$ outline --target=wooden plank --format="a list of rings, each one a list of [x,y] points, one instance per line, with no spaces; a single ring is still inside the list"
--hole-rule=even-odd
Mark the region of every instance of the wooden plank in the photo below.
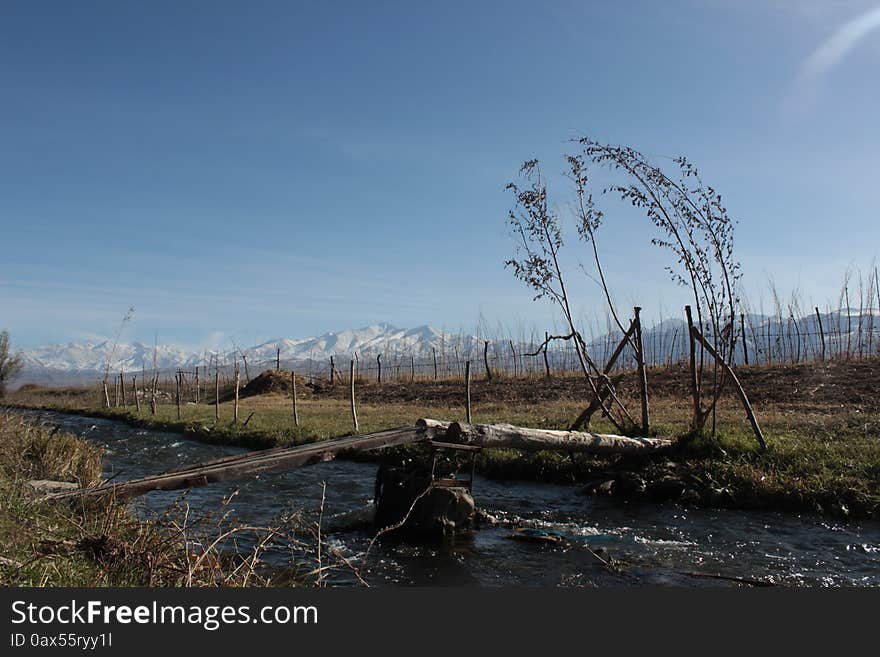
[[[471,488],[471,481],[466,479],[448,478],[438,478],[433,480],[433,485],[437,487],[457,487],[469,489]]]
[[[482,450],[482,447],[469,445],[460,444],[445,442],[440,442],[431,440],[426,443],[431,447],[435,447],[439,448],[470,452],[478,452]]]

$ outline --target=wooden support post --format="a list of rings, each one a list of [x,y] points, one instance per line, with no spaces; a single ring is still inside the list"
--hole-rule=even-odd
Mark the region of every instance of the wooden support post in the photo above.
[[[415,378],[414,357],[415,356],[411,355],[411,382],[414,382]]]
[[[114,377],[114,406],[119,408],[120,403],[119,384],[118,377]]]
[[[433,366],[433,377],[435,381],[438,379],[438,371],[437,364],[436,349],[432,346]]]
[[[641,405],[641,410],[642,436],[649,436],[649,406],[646,373],[646,366],[644,354],[644,345],[642,329],[640,318],[641,307],[634,307],[634,313],[635,335],[638,367],[637,367],[639,378]]]
[[[181,374],[182,373],[178,372],[175,378],[176,386],[176,398],[177,416],[177,420],[180,421],[181,417]]]
[[[355,363],[353,358],[350,363],[350,401],[353,426],[355,433],[359,430],[355,399],[355,380],[354,376],[355,368]]]
[[[219,366],[215,370],[215,421],[219,421],[219,410],[220,406],[219,393]]]
[[[330,355],[330,386],[334,385],[335,381],[335,367],[334,356]]]
[[[492,372],[489,365],[488,354],[488,349],[489,341],[484,339],[484,348],[483,352],[486,377],[487,380],[492,380]]]
[[[821,359],[824,363],[825,360],[826,350],[825,338],[823,326],[818,306],[816,306],[815,311],[817,319],[820,336],[821,344]]]
[[[124,371],[125,370],[121,371],[119,376],[120,380],[121,402],[122,407],[126,407],[126,396],[124,375]]]
[[[744,362],[744,366],[749,366],[749,359],[746,335],[744,318],[744,314],[741,313],[740,317],[741,325],[741,337],[743,350]]]
[[[471,393],[471,378],[470,369],[471,361],[467,359],[465,366],[466,399],[466,416],[468,424],[472,423]]]
[[[517,354],[512,339],[510,339],[509,344],[511,349],[513,361],[513,375],[515,379],[518,373],[517,358]]]
[[[158,377],[158,373],[154,373],[156,374],[152,377],[151,386],[151,395],[150,402],[151,414],[155,416],[157,409],[156,407],[157,403],[157,393]]]
[[[139,414],[141,410],[140,404],[140,400],[138,395],[137,382],[137,378],[135,374],[132,379],[132,393],[134,397],[136,408],[136,412]]]
[[[195,399],[195,403],[198,404],[200,403],[200,386],[199,367],[197,364],[195,367],[195,386],[196,392]]]
[[[381,359],[382,355],[381,353],[377,355],[377,383],[381,383],[382,381],[382,370]]]
[[[714,348],[695,327],[691,327],[691,334],[728,374],[740,400],[743,405],[749,422],[759,444],[764,451],[768,448],[761,429],[758,423],[750,403],[744,390],[730,365],[726,362]]]
[[[291,383],[292,405],[293,419],[295,427],[299,427],[299,419],[297,401],[296,378],[295,371],[291,370]]]
[[[281,366],[280,359],[280,347],[276,349],[276,370],[280,371],[281,369],[280,364]]]
[[[102,385],[104,397],[104,404],[106,408],[110,409],[110,401],[108,387],[106,377],[102,381]]]
[[[545,340],[543,348],[543,358],[545,367],[546,377],[547,381],[551,380],[551,373],[549,363],[548,355],[549,333],[545,331]]]
[[[691,308],[691,305],[685,305],[685,311],[688,325],[689,345],[689,354],[690,385],[692,393],[692,429],[696,430],[702,426],[702,413],[700,397],[700,392],[697,381],[696,360],[696,342],[694,336],[694,327]]]
[[[239,408],[239,399],[240,377],[240,372],[238,366],[236,365],[234,377],[234,406],[233,421],[237,423],[238,422]]]

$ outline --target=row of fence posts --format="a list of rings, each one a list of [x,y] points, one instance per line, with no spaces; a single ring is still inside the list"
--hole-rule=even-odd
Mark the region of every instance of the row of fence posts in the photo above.
[[[598,404],[604,408],[602,399],[610,393],[605,382],[628,342],[632,348],[638,378],[641,407],[641,428],[645,435],[649,435],[650,419],[644,339],[640,315],[642,307],[634,307],[633,319],[605,365],[602,372],[596,371],[599,383],[594,393]],[[355,432],[360,431],[356,405],[355,383],[359,378],[359,359],[356,354],[349,367],[349,394],[352,425]],[[179,369],[174,376],[174,398],[177,420],[182,418],[183,391],[187,373]],[[465,404],[467,422],[472,422],[471,386],[472,362],[469,358],[464,364]],[[687,320],[690,369],[693,376],[696,351],[694,334],[695,328],[690,307],[686,305],[685,310]],[[237,360],[234,365],[233,422],[239,422],[241,373]],[[114,399],[116,407],[128,405],[124,370],[115,377]],[[531,356],[543,355],[546,380],[551,380],[551,369],[548,357],[548,345],[553,337],[546,333],[544,343]],[[292,418],[295,427],[300,427],[295,371],[291,371]],[[750,361],[745,329],[745,314],[740,314],[740,337],[744,365],[749,366]],[[220,365],[215,367],[214,382],[215,421],[220,419]],[[823,362],[826,358],[826,335],[820,312],[817,306],[815,310],[820,338],[820,357]],[[483,340],[483,361],[486,381],[492,381],[495,376],[488,359],[489,340]],[[156,415],[159,373],[155,372],[151,382],[150,413]],[[202,382],[198,365],[194,371],[195,403],[201,403]],[[131,379],[131,392],[137,412],[142,412],[136,374]],[[330,385],[342,381],[342,375],[337,368],[335,358],[330,356]],[[103,403],[107,407],[112,406],[106,377],[102,382]],[[382,383],[382,353],[376,356],[377,370],[377,383]],[[410,356],[410,380],[415,381],[415,360]],[[281,372],[280,348],[276,348],[275,368]],[[438,375],[436,350],[433,350],[434,377]],[[144,397],[147,391],[146,374],[143,371]],[[701,333],[700,349],[710,350],[703,342],[704,338]],[[510,341],[511,352],[516,354],[515,345]],[[698,401],[695,396],[694,402],[696,413]],[[244,425],[250,420],[254,413],[250,414]]]

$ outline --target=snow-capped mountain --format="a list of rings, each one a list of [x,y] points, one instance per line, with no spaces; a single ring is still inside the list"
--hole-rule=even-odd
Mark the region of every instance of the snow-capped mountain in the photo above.
[[[113,344],[112,340],[77,342],[41,346],[22,352],[24,368],[16,383],[68,384],[98,378],[109,366],[111,373],[153,370],[155,353],[155,366],[159,369],[190,368],[208,363],[228,364],[242,357],[255,366],[275,362],[277,349],[283,362],[314,360],[326,361],[329,357],[358,354],[365,356],[380,353],[404,353],[420,356],[455,345],[468,349],[477,338],[455,336],[426,325],[411,329],[398,328],[386,322],[358,329],[329,332],[320,336],[298,339],[282,338],[270,340],[256,346],[230,348],[222,350],[189,350],[172,345],[155,345],[138,342]]]

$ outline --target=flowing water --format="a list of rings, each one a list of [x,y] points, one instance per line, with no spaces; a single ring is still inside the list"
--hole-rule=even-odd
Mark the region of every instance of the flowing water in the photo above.
[[[333,533],[332,527],[353,512],[363,511],[372,499],[376,465],[340,460],[279,474],[270,474],[246,481],[216,483],[187,492],[186,501],[192,508],[217,509],[225,496],[238,489],[230,505],[239,521],[266,526],[282,514],[298,509],[316,511],[321,505],[322,482],[327,482],[324,516],[330,544],[355,562],[361,575],[370,585],[589,585],[616,586],[649,585],[718,586],[729,581],[700,575],[768,580],[782,585],[880,586],[880,521],[843,522],[806,514],[685,508],[674,504],[630,503],[581,495],[577,487],[523,482],[499,482],[477,477],[474,492],[478,506],[504,522],[483,526],[471,537],[450,543],[417,543],[385,539],[376,542],[365,561],[361,558],[375,531],[368,526]],[[106,449],[104,475],[121,481],[247,450],[203,444],[172,433],[140,429],[115,421],[47,412],[33,413],[43,422],[96,442]],[[154,491],[135,501],[143,514],[159,514],[180,498],[181,491]],[[515,527],[544,529],[566,540],[558,544],[510,540]],[[335,573],[333,583],[354,585],[354,575]],[[267,554],[267,558],[281,565],[287,554]],[[620,567],[610,570],[600,560],[612,561]]]

